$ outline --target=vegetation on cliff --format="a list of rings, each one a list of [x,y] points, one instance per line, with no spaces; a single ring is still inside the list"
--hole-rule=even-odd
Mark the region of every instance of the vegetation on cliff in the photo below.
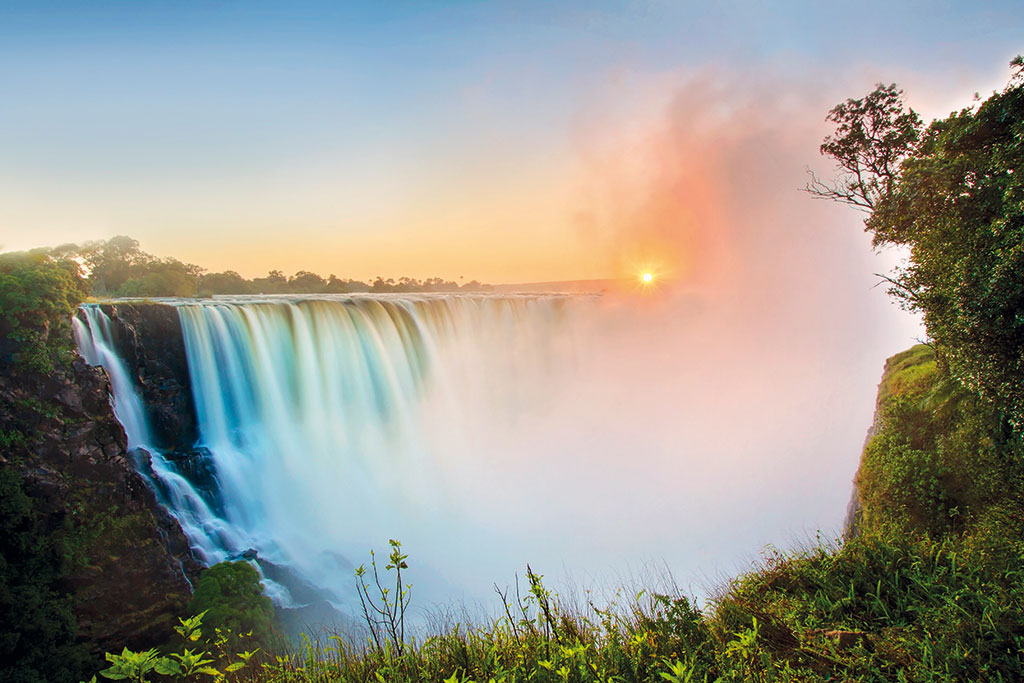
[[[191,591],[182,570],[192,562],[182,533],[159,506],[129,456],[124,432],[111,411],[108,382],[101,369],[89,367],[76,355],[70,318],[88,290],[77,263],[39,252],[0,255],[0,507],[0,679],[27,683],[39,681],[72,681],[100,664],[103,650],[123,642],[134,647],[169,634],[172,620],[184,611]]]
[[[904,111],[900,93],[894,85],[881,86],[861,100],[849,100],[833,109],[829,117],[837,126],[837,134],[826,139],[821,151],[836,160],[842,175],[832,184],[814,180],[808,188],[815,196],[846,202],[870,212],[864,223],[876,246],[895,245],[908,249],[909,261],[889,279],[892,293],[908,309],[920,312],[941,362],[962,385],[993,401],[1017,427],[1024,422],[1024,233],[1024,142],[1024,58],[1018,57],[1011,63],[1016,72],[1008,86],[979,104],[954,113],[923,128],[913,110]]]
[[[78,628],[70,592],[64,580],[69,570],[71,550],[67,542],[70,520],[48,516],[40,501],[26,492],[25,479],[17,467],[40,437],[37,428],[40,418],[58,409],[36,396],[15,396],[0,390],[0,602],[0,679],[21,683],[48,680],[68,680],[89,665],[88,650],[77,642]],[[0,370],[8,379],[33,373],[50,374],[69,366],[74,347],[70,332],[70,317],[84,296],[84,285],[73,268],[40,254],[0,255]]]
[[[195,586],[194,592],[188,608],[190,614],[203,614],[203,624],[208,628],[219,629],[228,636],[231,646],[236,647],[240,644],[237,640],[242,634],[247,634],[248,642],[265,646],[274,642],[274,630],[273,623],[274,611],[270,599],[264,595],[258,572],[246,561],[219,563],[203,571]]]
[[[26,494],[21,475],[11,468],[0,467],[0,679],[13,683],[69,680],[85,671],[91,663],[87,649],[76,642],[77,623],[73,613],[72,597],[62,583],[67,561],[63,551],[60,530],[53,529],[30,496]]]
[[[38,373],[46,373],[69,364],[75,353],[74,344],[70,331],[70,318],[79,304],[88,295],[87,283],[79,276],[77,263],[53,259],[44,252],[29,253],[0,254],[0,364]]]

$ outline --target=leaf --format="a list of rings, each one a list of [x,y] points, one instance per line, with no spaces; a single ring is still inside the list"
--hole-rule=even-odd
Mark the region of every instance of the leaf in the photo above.
[[[167,658],[161,658],[154,664],[154,670],[159,674],[167,676],[181,676],[182,672],[180,664],[175,660]]]

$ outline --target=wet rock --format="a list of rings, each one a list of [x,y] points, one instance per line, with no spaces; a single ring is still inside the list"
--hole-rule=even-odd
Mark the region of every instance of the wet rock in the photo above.
[[[198,439],[197,426],[182,330],[176,306],[157,303],[119,303],[100,306],[113,322],[118,353],[125,361],[127,367],[133,370],[147,411],[147,419],[155,446],[163,452],[172,451],[186,452],[192,448]]]

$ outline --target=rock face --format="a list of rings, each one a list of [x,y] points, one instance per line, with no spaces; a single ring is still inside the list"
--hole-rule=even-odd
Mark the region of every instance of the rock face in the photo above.
[[[166,452],[175,453],[190,453],[197,439],[197,427],[186,354],[178,312],[174,306],[156,303],[119,303],[100,306],[114,324],[119,355],[135,373],[147,412],[148,423],[155,446]]]
[[[100,306],[111,320],[118,354],[130,370],[144,406],[152,444],[179,474],[187,478],[215,512],[223,513],[219,490],[208,449],[196,446],[198,438],[197,421],[185,346],[177,308],[171,305],[155,303],[119,302]],[[138,462],[139,469],[154,481],[148,458],[144,455]]]
[[[64,543],[72,559],[67,585],[74,598],[80,638],[97,653],[112,649],[149,647],[164,641],[177,617],[183,614],[191,595],[191,582],[200,569],[177,522],[158,505],[151,487],[136,469],[135,454],[128,453],[125,435],[110,406],[110,384],[103,369],[91,367],[79,358],[68,369],[45,375],[17,372],[5,367],[0,371],[0,430],[23,433],[25,441],[0,452],[0,466],[16,468],[21,474],[27,491],[54,528],[71,529]],[[157,390],[171,392],[169,386],[157,384]]]

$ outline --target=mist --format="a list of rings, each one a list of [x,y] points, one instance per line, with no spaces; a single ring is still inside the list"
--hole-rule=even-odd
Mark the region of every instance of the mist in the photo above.
[[[801,190],[809,164],[827,173],[816,152],[835,93],[703,71],[687,78],[657,116],[625,117],[613,131],[604,120],[581,137],[589,172],[576,217],[581,240],[601,248],[620,273],[651,269],[658,275],[651,289],[630,283],[599,298],[572,301],[558,325],[543,329],[544,349],[515,336],[474,341],[474,350],[454,350],[458,363],[475,356],[479,371],[464,373],[458,406],[434,407],[431,439],[445,459],[445,514],[437,518],[437,537],[408,544],[414,560],[419,552],[469,600],[486,596],[492,582],[505,583],[527,563],[565,585],[607,585],[646,566],[667,567],[684,590],[703,597],[758,559],[766,545],[788,548],[838,538],[885,358],[924,337],[918,319],[891,304],[875,273],[889,270],[900,254],[873,254],[855,211],[815,201]]]

